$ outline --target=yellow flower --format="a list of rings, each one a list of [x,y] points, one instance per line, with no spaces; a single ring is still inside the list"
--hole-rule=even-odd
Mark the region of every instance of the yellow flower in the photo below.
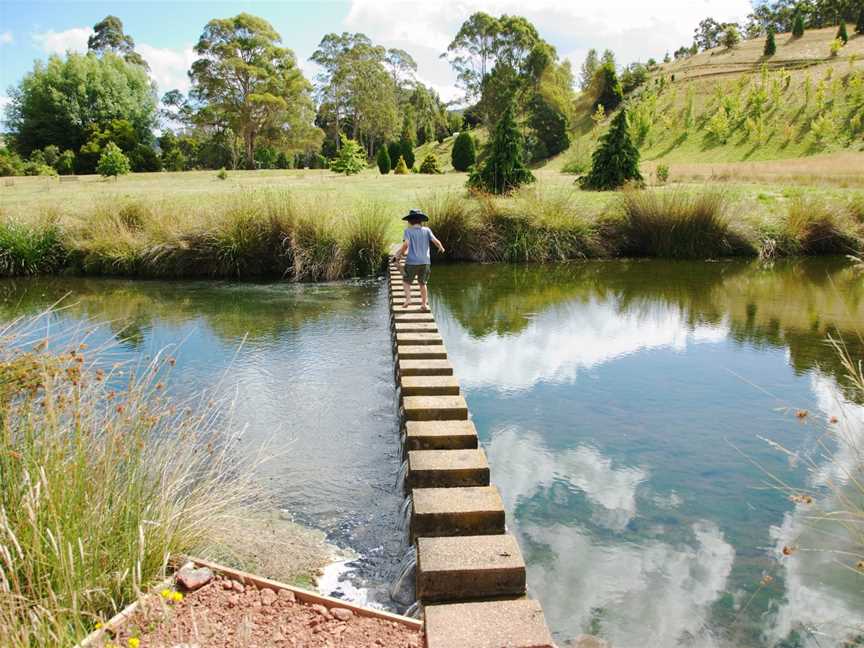
[[[172,597],[173,600],[179,602],[183,600],[183,594],[179,592],[173,592]]]
[[[172,597],[172,593],[171,590],[170,590],[166,588],[166,589],[161,590],[160,595],[164,598],[168,599]]]
[[[97,622],[94,627],[96,628],[94,629],[100,629],[104,626],[103,625],[101,622]]]
[[[130,648],[138,648],[140,644],[140,640],[135,637],[131,637],[133,638],[128,639],[128,644]]]

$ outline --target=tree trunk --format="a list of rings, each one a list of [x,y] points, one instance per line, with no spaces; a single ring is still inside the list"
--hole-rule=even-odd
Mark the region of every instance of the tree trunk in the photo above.
[[[244,134],[244,138],[246,161],[246,168],[253,171],[256,167],[254,157],[254,144],[255,136],[253,131],[247,130]]]

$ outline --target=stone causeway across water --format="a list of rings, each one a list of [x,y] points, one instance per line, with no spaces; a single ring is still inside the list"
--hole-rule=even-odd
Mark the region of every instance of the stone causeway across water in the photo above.
[[[506,518],[501,496],[490,480],[490,470],[484,451],[479,447],[477,434],[433,315],[403,305],[406,296],[401,273],[394,259],[388,265],[390,307],[396,382],[400,397],[404,450],[408,461],[405,485],[411,495],[410,539],[417,551],[416,596],[422,607],[425,621],[427,648],[550,648],[554,646],[541,606],[527,595],[525,565],[516,537],[506,532]]]

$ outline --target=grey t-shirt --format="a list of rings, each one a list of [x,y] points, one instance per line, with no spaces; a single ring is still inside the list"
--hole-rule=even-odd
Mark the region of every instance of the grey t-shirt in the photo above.
[[[403,239],[409,241],[409,247],[406,259],[406,265],[423,265],[431,263],[430,250],[430,243],[434,236],[430,229],[424,226],[418,227],[411,226],[405,229]]]

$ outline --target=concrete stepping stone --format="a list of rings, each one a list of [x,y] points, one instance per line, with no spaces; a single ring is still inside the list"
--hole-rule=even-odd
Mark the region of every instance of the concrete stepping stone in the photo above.
[[[406,420],[412,421],[433,420],[468,420],[468,408],[464,397],[460,395],[453,396],[406,396],[401,400]]]
[[[454,602],[496,597],[524,595],[526,588],[526,575],[525,564],[515,537],[509,534],[428,538],[417,537],[417,577],[416,587],[418,600],[424,602],[449,601]]]
[[[424,608],[427,648],[554,648],[554,644],[541,607],[537,601],[525,598],[510,600],[429,605]]]
[[[415,304],[410,307],[395,306],[391,309],[396,313],[415,314],[425,314],[420,312],[420,308],[419,304]]]
[[[443,450],[474,449],[478,448],[478,439],[476,429],[472,421],[408,421],[405,426],[406,432],[406,447],[408,451],[415,450]]]
[[[443,345],[443,341],[441,335],[437,333],[424,333],[420,332],[410,333],[401,333],[397,332],[396,337],[397,344],[409,346],[418,345]]]
[[[448,360],[420,360],[400,359],[398,362],[398,368],[400,376],[426,376],[449,375],[453,375],[453,370],[452,366]]]
[[[413,513],[410,528],[412,540],[420,537],[492,535],[505,534],[505,513],[500,493],[494,485],[485,487],[467,487],[416,489],[412,490]]]
[[[475,449],[437,450],[409,450],[408,455],[408,484],[410,488],[440,488],[480,486],[490,486],[490,474],[488,461],[483,450],[478,448]]]
[[[434,317],[431,312],[427,313],[423,313],[418,311],[410,311],[408,312],[399,312],[393,314],[393,318],[396,323],[423,322],[426,323],[435,322]]]
[[[407,396],[456,396],[460,394],[460,388],[459,381],[453,376],[400,376],[400,383],[401,394],[403,398]]]
[[[446,348],[441,344],[435,345],[398,345],[396,350],[398,360],[423,359],[446,359],[447,355]]]
[[[438,329],[437,324],[433,322],[402,322],[394,324],[394,329],[397,334],[402,333],[411,333],[420,332],[437,333]]]

